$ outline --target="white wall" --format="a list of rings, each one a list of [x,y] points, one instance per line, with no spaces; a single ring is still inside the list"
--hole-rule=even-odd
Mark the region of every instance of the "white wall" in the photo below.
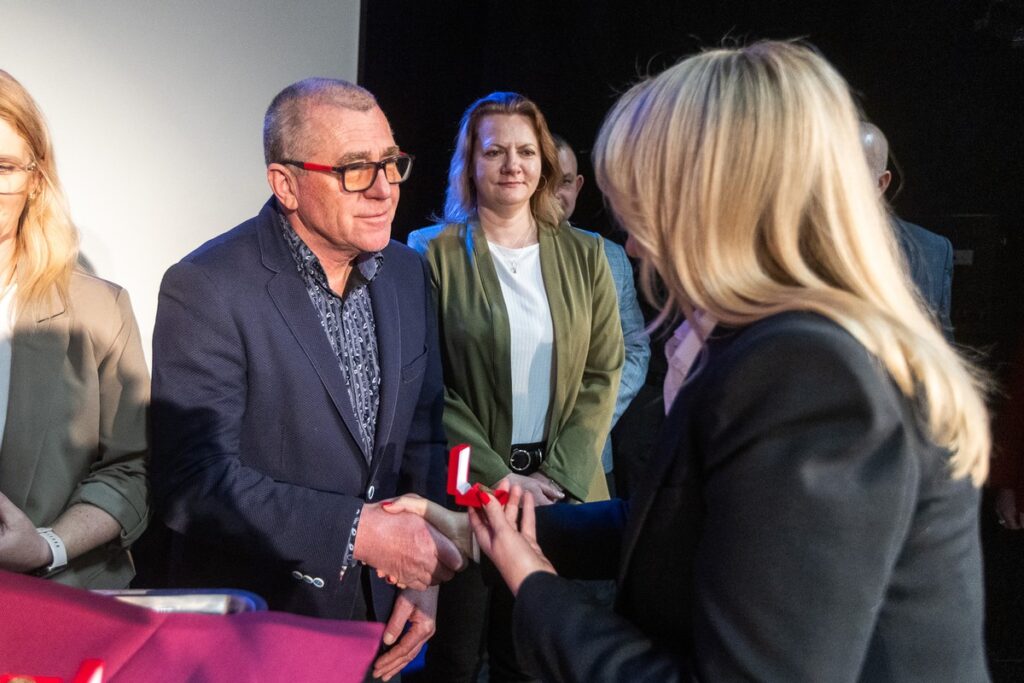
[[[82,250],[100,275],[129,289],[149,359],[159,283],[165,269],[201,243],[255,214],[269,195],[262,157],[261,130],[263,113],[275,94],[290,83],[311,75],[356,79],[358,63],[360,0],[210,0],[206,2],[179,0],[0,0],[0,66],[22,82],[35,98],[50,121],[59,168],[82,239]]]

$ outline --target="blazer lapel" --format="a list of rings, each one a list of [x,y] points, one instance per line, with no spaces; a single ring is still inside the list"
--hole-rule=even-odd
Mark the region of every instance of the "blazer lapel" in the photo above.
[[[553,232],[545,223],[538,224],[539,256],[543,280],[552,322],[554,345],[552,364],[552,376],[554,380],[551,387],[550,412],[547,430],[547,439],[550,444],[554,437],[562,428],[563,417],[558,409],[565,404],[569,390],[576,392],[579,387],[572,387],[560,380],[567,368],[571,367],[569,336],[572,331],[570,327],[570,316],[563,286],[557,286],[565,275],[560,271],[563,259],[559,251],[560,245]],[[562,229],[572,229],[567,226]]]
[[[379,405],[375,436],[375,450],[381,453],[381,447],[389,440],[400,388],[402,334],[397,293],[393,284],[384,271],[388,266],[384,262],[381,272],[370,282],[369,289],[376,331],[380,377]]]
[[[359,425],[339,365],[339,361],[332,348],[303,283],[297,272],[295,264],[276,223],[276,215],[269,215],[259,234],[260,246],[264,265],[275,272],[267,284],[268,293],[291,332],[321,380],[350,433],[354,442],[368,462],[370,454],[365,452],[360,435]]]
[[[682,387],[664,422],[657,441],[658,445],[651,462],[645,472],[641,487],[630,501],[630,512],[623,538],[623,549],[619,572],[619,583],[624,580],[635,547],[653,503],[670,471],[674,480],[690,480],[697,475],[686,471],[694,466],[694,455],[690,452],[681,452],[680,442],[685,436],[691,420],[701,419],[700,405],[695,402],[707,375],[697,375],[696,372],[705,372],[715,357],[729,346],[734,338],[734,329],[718,324],[709,335],[702,353],[707,357],[695,361],[686,378],[692,382]]]
[[[689,467],[689,462],[678,464],[677,457],[688,458],[688,454],[677,454],[680,438],[693,408],[689,405],[691,393],[684,387],[666,418],[657,441],[658,446],[650,463],[645,471],[642,484],[630,501],[630,509],[623,537],[623,545],[618,580],[620,586],[624,581],[638,538],[653,504],[671,467]]]
[[[6,419],[0,455],[0,481],[6,494],[21,508],[25,508],[35,475],[37,462],[50,429],[66,427],[66,416],[61,416],[61,400],[67,393],[60,388],[70,339],[69,318],[64,305],[54,293],[45,304],[37,309],[19,313],[15,322],[12,338],[11,372]]]

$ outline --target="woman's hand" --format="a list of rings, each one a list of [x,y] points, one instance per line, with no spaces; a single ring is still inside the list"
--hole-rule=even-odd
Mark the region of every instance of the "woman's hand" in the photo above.
[[[535,505],[532,493],[513,485],[508,502],[504,508],[491,496],[479,510],[471,508],[468,512],[470,524],[481,550],[491,559],[515,596],[526,577],[538,570],[556,574],[552,565],[543,554],[536,541]],[[521,518],[517,525],[518,509],[520,498],[522,502]]]
[[[384,510],[390,513],[410,512],[420,516],[433,526],[442,534],[451,540],[467,559],[474,560],[472,546],[472,534],[466,514],[454,512],[416,494],[406,494],[393,500],[384,502],[380,505]]]
[[[558,502],[565,498],[565,493],[555,482],[545,475],[538,471],[528,476],[510,473],[499,482],[498,488],[518,486],[525,492],[531,493],[536,505],[546,505]]]
[[[49,565],[53,557],[49,545],[39,534],[30,519],[12,502],[0,492],[0,569],[18,572],[27,572]]]

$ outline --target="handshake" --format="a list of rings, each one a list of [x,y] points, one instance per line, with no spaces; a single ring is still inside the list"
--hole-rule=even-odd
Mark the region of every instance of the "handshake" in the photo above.
[[[429,587],[450,579],[483,551],[489,556],[515,595],[524,579],[533,571],[555,571],[536,544],[534,506],[538,498],[542,504],[553,501],[556,491],[533,494],[536,487],[510,479],[499,483],[498,490],[509,494],[503,507],[494,495],[479,490],[480,508],[461,513],[452,511],[414,494],[409,494],[378,504],[365,504],[362,510],[354,550],[355,558],[376,569],[378,576],[402,589],[385,629],[383,643],[391,648],[377,659],[372,667],[374,676],[387,681],[416,656],[425,641],[433,634],[436,609],[436,590]]]
[[[494,496],[481,491],[482,507],[464,512],[454,512],[417,495],[409,494],[378,504],[368,504],[363,507],[354,549],[355,558],[376,569],[378,576],[399,587],[422,590],[450,579],[471,561],[479,559],[479,550],[489,556],[515,594],[523,579],[535,570],[555,572],[535,542],[535,493],[510,480],[502,480],[497,489],[508,492],[508,501],[503,507]],[[541,504],[549,502],[548,496],[543,496]]]

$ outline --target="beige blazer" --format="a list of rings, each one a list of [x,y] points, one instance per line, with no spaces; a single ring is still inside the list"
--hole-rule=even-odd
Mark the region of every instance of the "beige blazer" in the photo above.
[[[12,341],[12,362],[7,417],[0,452],[0,490],[19,506],[37,526],[50,526],[71,504],[86,503],[102,508],[122,524],[121,538],[70,561],[68,568],[53,577],[62,583],[87,588],[125,588],[135,573],[127,548],[144,530],[148,517],[146,416],[149,402],[149,374],[127,292],[119,286],[77,271],[72,277],[68,307],[54,295],[45,305],[17,313]]]

